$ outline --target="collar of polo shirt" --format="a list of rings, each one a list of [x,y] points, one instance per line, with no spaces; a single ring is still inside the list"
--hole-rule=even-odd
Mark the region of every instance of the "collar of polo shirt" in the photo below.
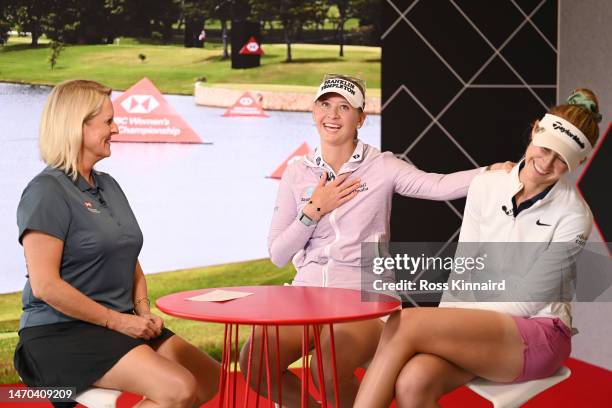
[[[320,147],[316,148],[312,157],[312,161],[307,158],[309,157],[305,157],[306,161],[315,167],[318,167],[324,169],[332,174],[333,177],[338,176],[344,172],[353,171],[359,166],[359,162],[363,161],[365,147],[363,143],[358,138],[357,144],[351,156],[347,162],[343,164],[338,174],[334,174],[333,170],[331,166],[325,162],[322,156]]]
[[[83,192],[88,191],[93,189],[104,190],[98,181],[96,176],[101,174],[100,173],[92,170],[91,174],[93,182],[93,186],[91,185],[79,174],[77,178],[74,182],[75,185]]]

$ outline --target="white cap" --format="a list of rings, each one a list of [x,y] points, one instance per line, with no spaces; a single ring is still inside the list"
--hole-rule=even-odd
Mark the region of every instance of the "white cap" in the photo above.
[[[318,91],[314,100],[318,100],[323,94],[330,93],[337,93],[344,97],[353,108],[364,108],[365,102],[364,95],[359,87],[353,82],[340,76],[335,77],[333,76],[327,75],[319,87]]]
[[[548,148],[560,155],[567,165],[570,172],[586,161],[592,150],[591,144],[584,134],[570,122],[560,117],[551,114],[547,114],[539,121],[532,140],[532,143],[536,146]]]

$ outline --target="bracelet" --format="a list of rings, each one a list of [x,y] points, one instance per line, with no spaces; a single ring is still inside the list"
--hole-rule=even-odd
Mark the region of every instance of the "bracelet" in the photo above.
[[[141,298],[136,298],[136,300],[134,302],[134,308],[138,307],[138,306],[141,302],[145,301],[150,308],[150,301],[148,297],[139,297]]]
[[[321,208],[319,207],[315,207],[317,212],[320,212],[321,210]],[[313,201],[311,200],[307,203],[309,204],[313,204]]]

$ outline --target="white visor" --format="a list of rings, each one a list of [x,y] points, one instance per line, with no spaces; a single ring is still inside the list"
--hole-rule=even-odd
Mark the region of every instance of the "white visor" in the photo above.
[[[342,78],[337,77],[335,78],[330,78],[326,79],[322,82],[314,99],[316,102],[323,94],[330,93],[337,93],[344,97],[349,103],[353,107],[357,109],[360,108],[364,108],[365,103],[363,94],[357,85],[352,82]]]
[[[560,117],[551,114],[547,114],[539,121],[532,140],[532,143],[536,146],[548,148],[560,155],[567,165],[570,172],[580,165],[584,163],[592,151],[592,146],[584,134],[576,127],[568,121]]]

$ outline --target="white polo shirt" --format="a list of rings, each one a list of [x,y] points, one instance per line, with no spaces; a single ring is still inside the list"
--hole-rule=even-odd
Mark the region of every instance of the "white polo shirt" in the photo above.
[[[573,260],[583,248],[592,227],[592,215],[588,206],[571,183],[562,178],[542,197],[516,214],[517,210],[513,204],[513,197],[524,187],[519,178],[520,163],[509,173],[502,171],[490,171],[477,176],[470,185],[459,240],[461,242],[504,243],[564,243],[558,246],[550,245],[542,252],[537,252],[536,259],[529,259],[532,254],[528,251],[510,260],[504,267],[527,274],[537,269],[537,281],[544,282],[548,276],[550,282],[558,281],[562,275],[573,274],[574,264]],[[445,293],[440,307],[455,307],[494,310],[517,316],[532,317],[559,317],[567,326],[571,328],[571,311],[569,302],[456,302],[450,301],[449,293]],[[529,276],[525,275],[525,282],[533,282]],[[520,269],[525,265],[530,265],[529,270]],[[558,247],[562,247],[563,251],[552,252]]]

